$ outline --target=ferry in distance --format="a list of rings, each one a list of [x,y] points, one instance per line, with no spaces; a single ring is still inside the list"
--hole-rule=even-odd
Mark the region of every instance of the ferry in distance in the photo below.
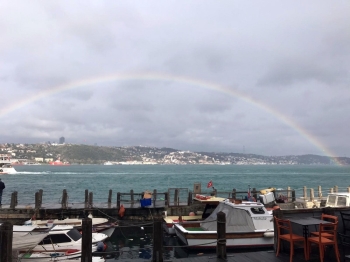
[[[58,159],[54,161],[50,161],[49,163],[50,165],[61,166],[69,166],[70,164],[70,163],[65,161],[61,161],[59,157]]]
[[[10,156],[6,154],[0,154],[0,175],[5,174],[12,174],[17,173],[14,167],[12,166]]]

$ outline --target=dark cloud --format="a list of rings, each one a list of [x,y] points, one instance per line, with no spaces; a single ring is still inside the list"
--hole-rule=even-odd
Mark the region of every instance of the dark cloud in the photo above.
[[[333,150],[335,154],[345,155],[350,145],[347,138],[349,127],[346,117],[350,109],[350,94],[348,90],[350,62],[349,3],[321,1],[281,3],[277,1],[266,3],[257,3],[224,1],[219,4],[201,1],[187,2],[170,1],[126,2],[74,2],[67,4],[43,1],[33,2],[4,2],[0,14],[0,85],[5,96],[2,100],[0,142],[32,142],[55,141],[64,135],[67,142],[117,146],[126,145],[145,145],[172,147],[185,150],[239,152],[275,155],[312,153],[322,154],[324,149]],[[314,138],[323,148],[310,141],[310,137]]]

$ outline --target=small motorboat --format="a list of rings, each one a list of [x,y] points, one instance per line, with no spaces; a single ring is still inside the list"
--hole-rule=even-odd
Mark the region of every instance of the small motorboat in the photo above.
[[[263,204],[255,202],[243,201],[238,201],[234,204],[228,199],[219,203],[219,204],[209,217],[201,221],[191,221],[174,224],[175,231],[180,240],[188,246],[188,248],[215,248],[217,244],[217,215],[220,211],[226,214],[226,244],[227,248],[247,248],[272,247],[274,243],[274,227],[272,214],[267,210]]]

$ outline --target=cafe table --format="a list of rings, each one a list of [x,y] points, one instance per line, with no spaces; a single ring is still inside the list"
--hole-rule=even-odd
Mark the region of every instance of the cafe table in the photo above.
[[[306,217],[304,218],[289,218],[290,222],[295,224],[300,225],[303,227],[303,235],[305,238],[306,243],[307,243],[307,239],[309,235],[309,226],[316,226],[320,224],[327,224],[332,222],[327,221],[312,217]]]

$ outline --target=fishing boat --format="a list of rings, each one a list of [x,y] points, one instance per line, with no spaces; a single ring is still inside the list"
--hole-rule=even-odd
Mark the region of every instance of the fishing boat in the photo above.
[[[178,238],[190,248],[215,248],[217,243],[217,214],[223,211],[226,215],[226,244],[227,248],[246,248],[269,247],[273,246],[274,242],[274,229],[272,212],[268,211],[262,203],[243,201],[238,201],[232,202],[228,199],[219,203],[219,204],[209,217],[201,221],[195,222],[185,222],[174,224],[175,231]]]
[[[41,231],[35,226],[28,226],[25,225],[21,226],[14,226],[13,231],[16,232],[29,232],[34,235],[43,232],[48,233],[36,246],[31,249],[31,251],[40,252],[65,252],[68,250],[72,250],[74,249],[81,250],[82,240],[82,235],[77,229],[72,226],[68,225],[57,225],[53,227],[47,231]],[[97,251],[98,247],[100,247],[104,240],[108,238],[108,236],[102,233],[92,233],[92,252]]]
[[[5,174],[12,174],[17,173],[15,169],[12,165],[10,156],[7,154],[0,154],[0,175]]]
[[[50,229],[52,226],[57,225],[69,225],[74,227],[80,230],[82,225],[82,218],[66,218],[64,219],[58,219],[40,220],[32,219],[25,221],[24,225],[31,226],[35,226],[36,230],[37,231],[41,231]],[[109,222],[108,219],[104,218],[94,218],[89,215],[89,216],[92,220],[93,232],[96,233],[102,233],[110,237],[113,233],[115,229],[118,225],[117,223]]]

